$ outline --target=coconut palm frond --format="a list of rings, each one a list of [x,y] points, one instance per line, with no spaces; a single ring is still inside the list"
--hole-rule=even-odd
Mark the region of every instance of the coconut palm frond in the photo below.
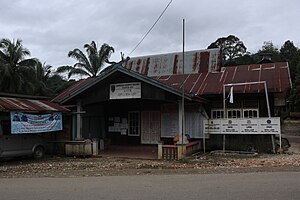
[[[72,66],[67,65],[65,66],[61,66],[57,68],[56,73],[60,74],[63,73],[71,71],[74,67]]]
[[[80,75],[92,77],[91,76],[89,73],[82,69],[76,68],[74,68],[69,72],[68,77],[69,78],[74,75]]]

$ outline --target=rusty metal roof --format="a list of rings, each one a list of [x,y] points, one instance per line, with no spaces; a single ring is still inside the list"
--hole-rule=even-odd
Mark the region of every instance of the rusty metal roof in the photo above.
[[[185,60],[184,63],[186,64],[183,71],[183,57],[182,52],[168,53],[164,54],[144,56],[131,58],[126,64],[126,68],[133,71],[149,76],[173,75],[178,74],[195,74],[203,72],[211,72],[220,71],[221,61],[220,49],[216,48],[217,49],[210,49],[190,51],[185,52],[184,56]]]
[[[69,87],[57,96],[50,101],[55,102],[61,102],[59,101],[63,99],[72,93],[76,91],[89,83],[95,79],[96,78],[88,78],[86,79],[82,79],[77,82],[71,86]]]
[[[116,72],[120,72],[129,76],[131,76],[139,80],[147,83],[176,95],[181,95],[181,90],[165,84],[159,81],[137,72],[127,69],[121,65],[118,65],[103,73],[98,77],[96,78],[92,78],[84,79],[76,83],[75,85],[71,86],[65,91],[50,101],[55,102],[64,103],[70,99],[71,99],[82,92],[100,82],[111,75]],[[194,101],[202,102],[206,102],[206,100],[200,97],[195,97],[194,95],[186,94],[185,96],[186,98],[191,100],[192,97]]]
[[[225,67],[221,72],[206,72],[194,74],[175,75],[159,76],[147,77],[147,81],[152,80],[161,84],[161,87],[169,88],[173,88],[178,91],[181,91],[183,83],[186,94],[190,94],[197,95],[193,98],[201,97],[201,95],[218,94],[223,94],[223,85],[225,84],[266,81],[268,90],[268,92],[275,93],[285,92],[287,89],[291,88],[291,83],[288,65],[288,62],[279,62],[277,63],[255,64]],[[90,78],[79,81],[77,83],[70,87],[52,100],[54,102],[60,102],[83,91],[85,88],[97,83],[102,80],[99,76],[98,78]],[[234,93],[260,93],[264,92],[264,87],[262,84],[256,85],[234,86]],[[137,74],[137,72],[126,70],[126,68],[118,67],[118,70],[128,74]],[[110,76],[110,72],[103,75],[106,76]],[[142,79],[146,81],[146,76]]]
[[[184,88],[186,93],[192,93],[197,95],[218,94],[223,94],[223,84],[242,83],[264,81],[267,83],[268,92],[276,93],[279,92],[284,92],[291,87],[291,82],[289,70],[287,62],[280,62],[276,63],[256,64],[235,66],[225,67],[221,72],[207,73],[209,72],[194,74],[162,76],[151,77],[153,78],[175,88],[182,89],[183,84],[184,82]],[[264,92],[264,88],[263,84],[256,84],[256,85],[234,86],[234,93],[259,93]]]
[[[70,111],[66,108],[56,103],[50,101],[42,100],[24,99],[20,98],[0,97],[0,111],[16,111],[35,112],[66,112]]]

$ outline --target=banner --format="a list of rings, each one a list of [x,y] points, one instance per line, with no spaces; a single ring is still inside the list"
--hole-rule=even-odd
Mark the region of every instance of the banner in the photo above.
[[[58,131],[62,130],[62,114],[58,112],[49,114],[28,114],[20,112],[12,112],[10,113],[11,117],[11,134],[35,133]]]

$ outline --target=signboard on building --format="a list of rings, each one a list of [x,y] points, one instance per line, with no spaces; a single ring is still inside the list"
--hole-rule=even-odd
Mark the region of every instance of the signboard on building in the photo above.
[[[259,126],[258,119],[252,118],[248,118],[250,119],[241,119],[240,122],[240,132],[243,134],[258,134],[259,132]]]
[[[141,98],[141,82],[133,82],[129,83],[126,83],[110,84],[110,99],[128,99],[137,98]]]
[[[221,133],[224,134],[239,134],[240,130],[240,124],[238,119],[225,119],[221,120]]]
[[[214,119],[204,120],[203,125],[203,130],[205,134],[281,134],[280,119],[279,117],[274,117],[272,118],[251,118],[247,119],[243,118],[233,119]]]
[[[172,53],[156,55],[147,56],[131,58],[126,64],[126,68],[149,76],[157,76],[179,74],[183,74],[183,59],[182,52],[175,52],[177,53]],[[189,51],[185,52],[185,58],[184,73],[189,74],[205,72],[214,72],[220,70],[220,51],[217,47],[217,49],[209,49],[203,50]]]
[[[204,131],[205,133],[216,134],[220,133],[221,131],[221,120],[219,119],[212,120],[210,119],[208,120],[203,120],[204,124],[203,123]]]
[[[279,134],[281,130],[280,125],[280,119],[279,117],[277,118],[260,118],[259,120],[259,124],[260,132],[264,134]]]
[[[30,114],[19,112],[11,112],[11,133],[13,134],[34,133],[40,133],[45,132],[58,131],[62,130],[62,114],[57,112],[56,113],[48,114]]]

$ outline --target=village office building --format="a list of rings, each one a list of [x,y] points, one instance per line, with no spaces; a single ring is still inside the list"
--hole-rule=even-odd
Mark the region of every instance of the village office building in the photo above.
[[[191,141],[205,139],[208,149],[221,149],[226,135],[226,149],[232,149],[245,150],[249,144],[259,151],[265,151],[272,148],[272,143],[270,135],[280,134],[280,119],[276,118],[286,111],[286,92],[291,88],[291,84],[288,63],[284,62],[246,65],[221,68],[219,49],[210,49],[208,50],[191,51],[185,53],[184,69],[183,66],[182,53],[174,53],[133,58],[126,62],[114,65],[102,72],[99,77],[81,80],[52,100],[73,109],[73,120],[66,123],[72,124],[71,139],[93,138],[102,139],[111,144],[120,145],[132,145],[155,144],[162,142],[172,145],[174,136],[188,133]],[[233,103],[229,102],[230,98],[228,94],[233,91]]]

